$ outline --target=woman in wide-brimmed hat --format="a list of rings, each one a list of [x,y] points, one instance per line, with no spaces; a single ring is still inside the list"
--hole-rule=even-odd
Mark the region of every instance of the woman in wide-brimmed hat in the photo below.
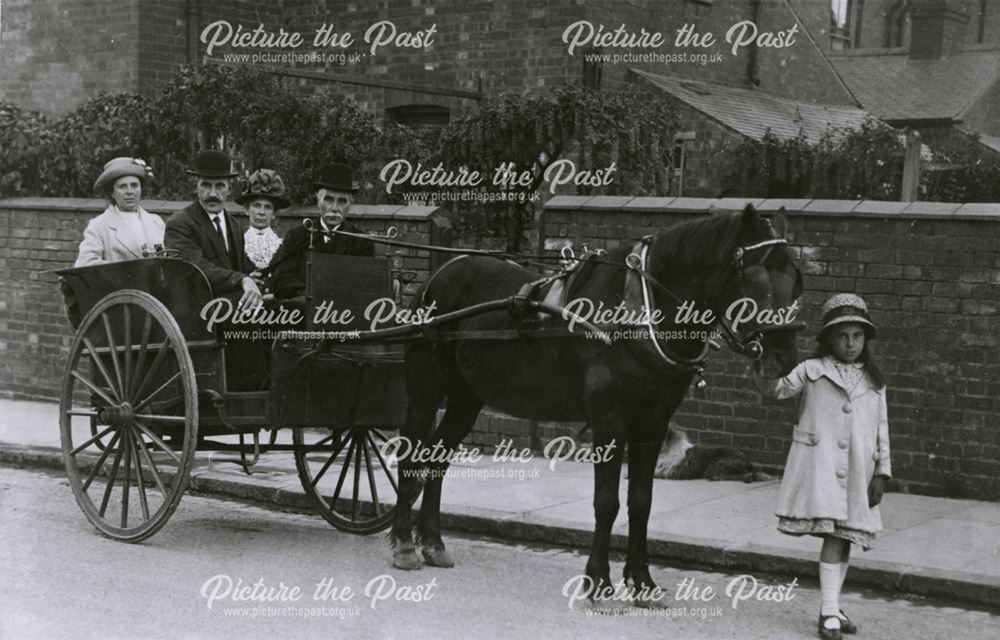
[[[103,213],[89,221],[84,233],[75,267],[142,258],[154,251],[156,246],[163,244],[165,225],[161,218],[145,210],[139,205],[153,172],[141,158],[117,157],[106,163],[102,172],[95,182],[93,190],[107,197],[109,204]]]
[[[260,169],[249,176],[244,192],[236,201],[247,210],[250,226],[244,234],[244,249],[247,257],[259,270],[268,266],[282,239],[275,233],[272,226],[278,211],[289,206],[290,202],[285,196],[285,188],[282,178],[276,171],[269,169]]]

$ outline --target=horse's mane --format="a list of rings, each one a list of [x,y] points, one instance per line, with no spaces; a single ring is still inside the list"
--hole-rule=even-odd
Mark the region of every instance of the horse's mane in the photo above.
[[[668,261],[671,265],[697,269],[714,267],[725,263],[738,246],[752,240],[741,237],[744,232],[744,213],[714,214],[706,218],[684,222],[670,228],[656,239],[655,247],[657,256]],[[770,237],[767,224],[765,220],[753,214],[757,227],[751,232],[752,239]]]

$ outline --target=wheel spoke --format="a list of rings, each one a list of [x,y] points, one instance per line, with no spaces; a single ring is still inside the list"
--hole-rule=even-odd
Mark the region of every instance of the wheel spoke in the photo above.
[[[396,481],[391,474],[387,463],[378,447],[375,444],[370,434],[368,434],[369,442],[372,446],[373,450],[379,461],[381,466],[394,490],[398,494],[398,486]]]
[[[118,399],[114,400],[107,400],[109,404],[116,405],[120,403],[120,395],[110,375],[89,339],[85,337],[83,341],[90,355],[91,361],[94,363],[104,379],[109,389]]]
[[[168,492],[160,477],[159,470],[146,447],[145,441],[142,438],[142,434],[137,433],[136,436],[138,449],[151,473],[151,474],[165,501],[167,499]]]
[[[139,373],[145,365],[147,351],[152,325],[152,316],[146,312],[142,335],[139,350],[136,356],[135,369],[135,374],[128,390],[128,397],[130,401],[134,399],[137,392],[137,384],[139,380]]]
[[[354,450],[356,443],[351,437],[351,443],[346,456],[334,493],[332,497],[330,506],[332,511],[335,511],[336,502],[340,494],[346,475],[348,469],[350,465],[350,460]]]
[[[103,466],[107,458],[120,440],[120,433],[116,433],[104,450],[91,470],[82,486],[83,491],[86,492],[93,481]]]
[[[84,449],[98,440],[109,432],[116,428],[113,426],[108,426],[105,430],[95,435],[71,451],[70,454],[74,456]]]
[[[124,449],[120,447],[118,449],[113,462],[111,473],[109,474],[107,483],[99,511],[99,516],[103,519],[112,492]]]
[[[315,488],[322,477],[330,467],[350,439],[351,439],[349,434],[346,438],[336,445],[332,455],[327,460],[315,477],[311,482],[313,488]],[[317,445],[321,444],[328,439],[332,439],[334,436],[332,435],[320,441]]]
[[[130,484],[132,468],[132,451],[133,446],[129,428],[123,429],[124,467],[124,478],[122,494],[121,511],[121,528],[127,528],[130,492]]]
[[[134,410],[136,411],[140,411],[150,404],[153,398],[166,389],[181,376],[181,372],[179,369],[177,372],[153,392],[139,403],[135,405]]]
[[[357,447],[355,453],[355,463],[352,502],[352,511],[351,520],[354,521],[357,519],[358,509],[358,496],[360,488],[361,447]],[[364,445],[364,440],[362,439],[361,444]]]
[[[123,317],[124,342],[123,347],[124,374],[121,397],[125,399],[129,397],[128,395],[132,382],[131,331],[131,316],[130,305],[127,304],[122,307]]]
[[[181,461],[180,457],[155,434],[151,431],[146,426],[136,420],[134,425],[138,428],[157,445],[160,449],[166,453],[180,466]]]
[[[388,443],[389,441],[387,437],[379,431],[375,429],[373,429],[369,432],[371,433],[378,437],[383,443]]]
[[[376,517],[379,515],[380,507],[377,490],[375,482],[374,475],[371,465],[372,460],[368,448],[368,435],[367,432],[362,440],[362,444],[364,455],[368,480],[372,496],[374,507],[374,513]]]
[[[132,433],[130,439],[133,449],[133,457],[135,465],[137,477],[137,486],[140,505],[144,521],[149,521],[149,510],[148,503],[142,471],[141,458],[139,451],[141,445],[137,441],[138,439],[137,434]]]
[[[98,387],[91,381],[78,371],[73,370],[70,375],[78,380],[92,391],[102,398],[106,402],[110,405],[114,406],[119,403],[110,397],[105,391]]]
[[[333,433],[332,434],[323,438],[310,446],[314,447],[318,447],[323,445],[331,440],[339,434]]]
[[[113,337],[110,320],[106,312],[101,314],[101,318],[105,331],[116,379],[118,384],[117,388],[119,391],[119,397],[124,399],[124,388],[121,367],[118,356],[116,344]]]
[[[182,424],[186,422],[186,417],[182,416],[152,415],[154,414],[140,414],[139,417],[146,421],[163,422]]]
[[[133,396],[133,399],[141,396],[146,387],[158,372],[170,348],[170,339],[168,335],[157,352],[151,365],[144,375],[142,380],[138,388]]]

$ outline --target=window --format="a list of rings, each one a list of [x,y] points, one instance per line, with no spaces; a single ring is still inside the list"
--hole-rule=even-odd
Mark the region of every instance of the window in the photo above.
[[[910,19],[909,0],[897,0],[886,13],[886,32],[885,45],[890,48],[899,47],[907,47],[909,43]]]
[[[982,44],[985,40],[986,26],[987,0],[981,0],[978,15],[978,22],[976,42]]]
[[[830,29],[831,49],[840,50],[853,48],[854,44],[852,37],[852,27],[855,21],[854,11],[856,7],[854,0],[831,0],[831,24]]]

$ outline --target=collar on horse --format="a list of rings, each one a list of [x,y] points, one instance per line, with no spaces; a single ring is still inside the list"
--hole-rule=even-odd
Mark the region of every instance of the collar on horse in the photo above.
[[[655,301],[651,288],[670,297],[679,304],[683,302],[679,297],[655,278],[648,270],[648,253],[654,236],[645,236],[635,246],[625,261],[626,267],[638,275],[643,304],[647,311],[645,315],[648,340],[661,360],[671,367],[692,370],[699,378],[696,387],[702,390],[706,385],[703,375],[703,364],[709,347],[719,348],[714,342],[706,338],[698,355],[693,358],[682,357],[656,338],[656,327],[652,320],[652,311]],[[717,323],[721,325],[724,339],[733,351],[757,361],[763,356],[762,337],[768,327],[762,327],[746,336],[740,336],[722,314],[717,313]],[[742,284],[744,277],[745,257],[749,252],[766,247],[767,251],[759,262],[763,263],[774,246],[788,244],[784,238],[772,238],[749,245],[740,246],[734,251],[729,267],[719,286],[721,291],[733,276],[738,274]]]

